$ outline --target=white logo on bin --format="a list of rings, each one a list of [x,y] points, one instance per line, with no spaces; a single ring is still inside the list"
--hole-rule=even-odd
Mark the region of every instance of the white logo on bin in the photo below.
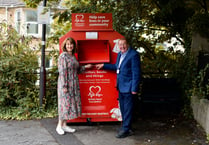
[[[78,15],[76,15],[75,21],[76,23],[83,22],[84,22],[84,15],[80,14]]]
[[[100,97],[104,95],[100,94],[101,90],[101,87],[99,86],[90,86],[89,88],[89,92],[88,96],[92,97],[91,98],[95,96],[98,97]]]

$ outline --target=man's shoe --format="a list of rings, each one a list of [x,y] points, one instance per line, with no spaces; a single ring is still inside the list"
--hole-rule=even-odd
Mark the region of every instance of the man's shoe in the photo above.
[[[127,132],[129,132],[129,136],[135,135],[134,134],[133,130],[131,130],[131,129]]]
[[[123,131],[119,131],[119,132],[116,136],[116,138],[123,138],[133,135],[133,132],[131,131],[125,131],[127,132]]]

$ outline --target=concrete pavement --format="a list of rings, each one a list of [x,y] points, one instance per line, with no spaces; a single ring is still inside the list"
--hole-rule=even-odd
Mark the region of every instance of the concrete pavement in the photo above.
[[[133,127],[135,135],[122,139],[115,138],[117,130],[120,126],[119,122],[93,123],[93,125],[89,125],[85,123],[74,123],[69,125],[77,130],[74,134],[68,133],[62,136],[58,135],[55,130],[57,122],[57,118],[36,120],[20,121],[0,121],[0,145],[208,145],[205,134],[201,127],[194,121],[189,120],[185,120],[175,116],[176,117],[140,118],[134,120]]]
[[[30,120],[28,121],[0,121],[0,145],[59,145],[55,138],[53,138],[51,134],[46,130],[38,120]]]

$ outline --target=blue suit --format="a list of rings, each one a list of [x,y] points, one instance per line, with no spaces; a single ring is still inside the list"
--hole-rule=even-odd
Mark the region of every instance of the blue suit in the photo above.
[[[119,98],[120,108],[122,116],[123,121],[122,128],[124,131],[128,131],[131,129],[131,125],[133,106],[133,96],[132,92],[137,92],[139,91],[140,77],[141,73],[140,66],[140,60],[139,53],[133,49],[129,47],[129,48],[127,51],[127,53],[124,59],[120,65],[120,67],[119,68],[119,63],[121,55],[121,52],[118,53],[117,60],[115,64],[104,64],[103,68],[105,69],[118,71],[117,72],[117,88],[119,92]]]

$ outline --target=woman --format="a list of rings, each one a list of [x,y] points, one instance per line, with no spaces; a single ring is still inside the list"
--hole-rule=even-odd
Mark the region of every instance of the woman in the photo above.
[[[74,39],[69,37],[63,42],[62,49],[63,52],[60,55],[58,59],[58,69],[59,73],[58,82],[58,110],[59,120],[57,125],[56,130],[59,135],[63,135],[66,132],[71,132],[71,133],[75,132],[75,129],[70,128],[67,124],[67,120],[74,119],[80,116],[81,116],[81,109],[80,90],[79,83],[77,74],[85,70],[85,68],[90,68],[92,64],[90,64],[83,66],[79,66],[79,64],[74,55],[76,47],[76,43],[75,43]]]

